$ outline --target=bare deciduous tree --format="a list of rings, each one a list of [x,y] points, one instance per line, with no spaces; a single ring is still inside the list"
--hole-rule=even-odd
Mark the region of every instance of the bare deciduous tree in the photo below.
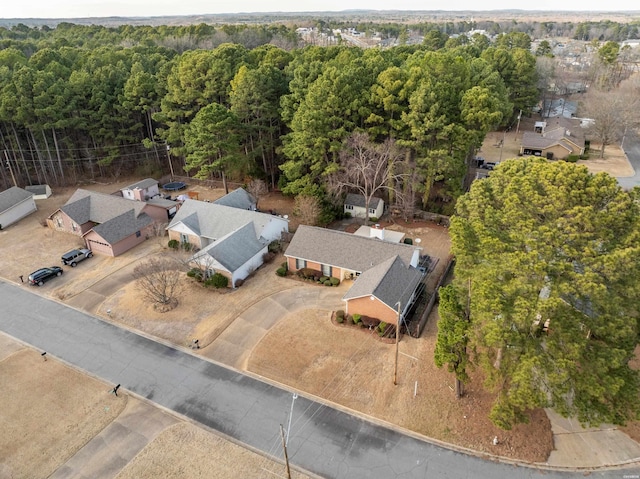
[[[258,179],[252,179],[248,184],[246,190],[256,199],[256,206],[262,197],[268,193],[268,189],[267,185],[264,180]]]
[[[354,133],[347,138],[344,147],[339,156],[339,164],[336,170],[328,175],[328,188],[334,195],[340,195],[346,192],[356,192],[364,196],[366,205],[366,213],[365,224],[368,224],[369,214],[369,205],[374,197],[384,191],[395,193],[398,186],[402,184],[402,180],[406,175],[396,170],[396,163],[403,158],[403,152],[396,146],[394,141],[389,139],[380,145],[370,141],[366,133]]]
[[[614,90],[606,91],[594,90],[590,91],[584,104],[586,116],[594,120],[593,124],[588,128],[592,136],[602,145],[600,157],[604,156],[605,147],[620,140],[627,129],[635,127],[640,119],[639,105],[640,107],[639,89],[635,80],[627,80]]]
[[[138,265],[134,268],[133,275],[136,280],[136,285],[146,298],[157,306],[160,311],[168,311],[177,305],[177,296],[181,290],[181,286],[180,279],[184,269],[184,263],[175,259],[168,257],[162,258],[152,258]]]
[[[295,205],[293,214],[299,218],[301,224],[316,226],[318,223],[321,212],[321,206],[318,199],[313,196],[298,195],[295,199]]]

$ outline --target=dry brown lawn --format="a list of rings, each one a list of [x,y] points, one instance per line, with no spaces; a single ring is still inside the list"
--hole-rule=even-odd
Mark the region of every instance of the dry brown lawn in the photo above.
[[[127,401],[109,394],[108,385],[70,368],[55,360],[44,361],[38,352],[30,349],[22,349],[0,361],[0,438],[0,477],[15,478],[38,478],[47,477],[63,464],[99,432],[116,418],[125,407]]]
[[[256,477],[286,477],[283,465],[235,444],[188,423],[180,423],[165,430],[151,443],[145,448],[117,475],[115,479],[131,479],[162,478],[167,479],[200,478],[232,479]],[[294,479],[311,479],[311,477],[292,470],[290,475]]]
[[[492,425],[487,416],[493,397],[482,389],[480,375],[475,373],[463,400],[454,400],[452,374],[433,366],[433,352],[437,327],[437,313],[433,313],[421,338],[401,338],[397,386],[393,386],[394,346],[383,342],[367,331],[332,323],[326,311],[309,310],[284,316],[255,347],[247,363],[249,371],[361,413],[438,440],[479,451],[529,461],[545,461],[553,446],[549,422],[543,411],[532,412],[530,423],[505,432]],[[46,477],[120,413],[103,384],[52,361],[43,362],[38,353],[26,350],[14,353],[0,362],[0,425],[7,433],[0,440],[0,457],[9,457],[0,474],[14,470],[17,477]],[[245,310],[274,293],[301,285],[273,274],[283,259],[279,257],[271,264],[261,268],[236,291],[207,289],[189,279],[183,279],[185,290],[176,309],[162,314],[143,301],[133,282],[124,280],[120,288],[99,306],[97,313],[110,320],[182,346],[188,346],[193,338],[199,338],[203,347],[215,348],[215,339]],[[249,477],[280,466],[190,425],[181,424],[166,431],[154,441],[117,477]],[[77,238],[43,228],[39,222],[67,200],[72,188],[38,204],[39,212],[0,233],[0,252],[7,261],[1,274],[18,283],[20,275],[47,264],[58,264],[61,253],[77,245]],[[63,277],[33,291],[67,301],[103,279],[132,267],[137,261],[151,254],[167,254],[166,238],[149,241],[118,258],[96,257],[74,269],[66,268]],[[438,270],[442,271],[450,251],[447,229],[430,223],[385,223],[389,229],[404,229],[412,239],[421,238],[425,252],[439,259]],[[272,193],[262,200],[259,207],[291,216],[292,201]],[[223,191],[198,187],[202,199],[215,200]],[[108,193],[135,180],[128,180],[117,184],[88,186]],[[61,438],[47,442],[39,431],[45,420],[50,427],[48,437]],[[34,412],[27,417],[21,412],[27,407]],[[491,444],[496,435],[500,444]]]

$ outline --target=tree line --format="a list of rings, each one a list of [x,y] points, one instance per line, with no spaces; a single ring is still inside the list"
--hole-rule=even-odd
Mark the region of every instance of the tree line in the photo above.
[[[0,146],[12,171],[21,183],[70,184],[84,177],[105,176],[137,171],[139,175],[165,169],[169,155],[177,168],[202,177],[226,175],[235,179],[260,178],[290,194],[325,196],[327,175],[338,167],[341,149],[351,134],[365,132],[374,144],[390,139],[403,151],[402,161],[415,173],[403,189],[414,189],[424,205],[434,197],[434,185],[438,183],[437,196],[447,201],[462,193],[467,159],[481,143],[487,131],[512,121],[514,111],[530,109],[537,101],[535,57],[517,41],[489,42],[486,36],[477,36],[465,45],[433,46],[425,45],[365,50],[346,46],[285,49],[266,43],[251,49],[237,43],[225,43],[213,48],[193,48],[182,52],[164,46],[147,45],[142,37],[137,46],[43,46],[32,54],[14,45],[0,49]],[[7,185],[11,178],[3,167],[3,180]],[[64,23],[55,30],[76,29]],[[102,33],[104,29],[88,28],[87,32]],[[126,31],[126,26],[112,30]]]

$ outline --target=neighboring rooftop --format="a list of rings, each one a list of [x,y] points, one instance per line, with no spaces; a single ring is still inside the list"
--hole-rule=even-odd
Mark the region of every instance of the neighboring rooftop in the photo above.
[[[81,189],[78,189],[61,209],[66,214],[78,224],[83,224],[90,221],[96,223],[105,223],[111,219],[121,215],[133,209],[137,218],[145,207],[145,203],[127,199],[117,196],[104,194]]]
[[[14,186],[0,193],[0,213],[6,211],[14,206],[19,203],[33,196],[33,194],[21,188]]]
[[[202,237],[216,240],[236,230],[250,222],[255,226],[256,238],[260,236],[265,226],[276,218],[283,221],[287,220],[272,215],[249,210],[236,208],[219,204],[187,199],[172,220],[167,228],[171,228],[181,222],[195,233]]]
[[[381,240],[390,242],[395,243],[400,243],[404,239],[405,235],[403,232],[389,230],[385,228],[381,228],[377,225],[373,227],[362,225],[352,234],[359,236],[370,238],[376,238]]]
[[[156,185],[158,184],[158,181],[154,179],[150,178],[146,178],[133,184],[123,188],[123,190],[146,189]]]
[[[346,205],[352,205],[357,207],[366,208],[366,199],[363,195],[359,194],[349,193],[346,197],[344,203]],[[369,206],[369,208],[377,209],[383,201],[381,198],[376,197],[372,197]]]
[[[358,272],[363,272],[395,256],[399,256],[406,265],[411,263],[414,253],[418,248],[411,245],[393,243],[323,228],[300,225],[284,255],[347,269]]]
[[[104,223],[99,224],[95,226],[90,230],[98,234],[109,243],[113,244],[132,235],[153,223],[153,219],[145,213],[135,215],[134,210],[130,209],[120,215],[110,219]],[[88,231],[85,235],[89,233]]]
[[[255,209],[256,203],[252,196],[243,188],[239,188],[212,202],[215,204],[246,210],[251,210]]]

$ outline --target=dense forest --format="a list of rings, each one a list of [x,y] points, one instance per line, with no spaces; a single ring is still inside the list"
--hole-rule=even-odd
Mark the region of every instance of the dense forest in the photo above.
[[[296,47],[296,36],[282,26],[98,27],[61,23],[55,29],[18,26],[0,31],[0,145],[7,162],[0,179],[7,187],[14,176],[19,184],[44,183],[55,185],[73,184],[80,179],[118,176],[122,174],[157,175],[168,172],[169,154],[176,172],[203,177],[225,176],[244,182],[256,177],[288,194],[326,197],[328,177],[340,168],[341,152],[351,135],[365,132],[374,145],[390,139],[401,153],[397,168],[406,172],[391,189],[405,192],[424,206],[432,200],[444,205],[461,194],[468,161],[489,130],[511,124],[517,111],[530,109],[538,101],[535,55],[530,52],[529,36],[521,33],[502,35],[493,44],[484,36],[476,36],[466,43],[441,45],[437,40],[420,45],[368,50],[350,47]]]
[[[257,177],[289,194],[324,196],[327,175],[338,167],[340,149],[351,134],[364,131],[375,144],[391,138],[403,152],[403,162],[410,165],[411,181],[393,188],[415,190],[425,205],[433,196],[436,182],[439,199],[452,200],[462,192],[467,160],[489,130],[508,123],[515,111],[528,109],[537,102],[535,58],[518,33],[511,42],[502,40],[493,45],[482,35],[464,45],[447,48],[426,45],[364,50],[345,46],[292,48],[296,38],[280,27],[214,27],[203,25],[184,27],[86,27],[62,23],[53,29],[20,26],[1,32],[0,69],[0,144],[9,168],[2,170],[4,185],[11,184],[10,172],[21,183],[71,184],[81,178],[118,175],[122,173],[155,174],[167,170],[168,154],[177,170],[202,177],[225,175],[242,182]],[[227,40],[250,39],[254,45],[227,42],[213,46],[215,37]],[[275,47],[274,42],[288,42],[288,48]]]

